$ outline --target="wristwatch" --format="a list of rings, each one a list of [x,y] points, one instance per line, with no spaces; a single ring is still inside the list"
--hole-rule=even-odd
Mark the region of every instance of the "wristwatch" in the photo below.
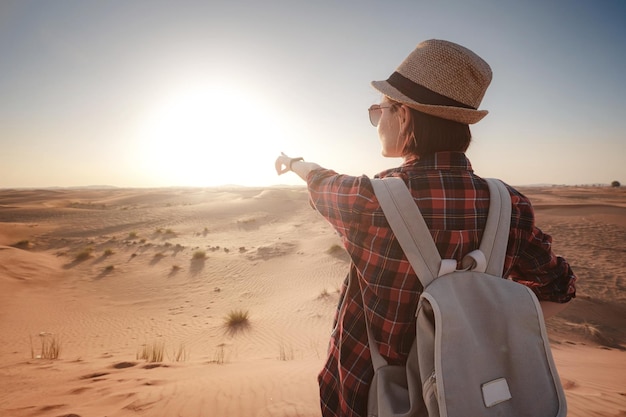
[[[292,164],[295,162],[300,161],[304,161],[304,158],[300,157],[296,157],[298,158],[291,158],[288,165],[288,168],[291,172],[292,168]]]

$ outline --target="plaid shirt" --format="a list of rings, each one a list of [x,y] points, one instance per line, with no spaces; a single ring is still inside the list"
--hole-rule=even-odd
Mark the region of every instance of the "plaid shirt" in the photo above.
[[[364,318],[366,312],[381,354],[390,364],[404,364],[415,336],[415,312],[422,287],[391,230],[375,196],[369,178],[340,175],[331,170],[317,169],[310,173],[307,180],[312,206],[327,219],[339,234],[352,261],[349,274],[343,284],[330,342],[328,361],[319,375],[321,406],[323,416],[365,416],[369,386],[373,373]],[[407,184],[430,230],[442,258],[460,261],[464,255],[479,247],[489,207],[489,192],[487,182],[473,173],[470,162],[463,153],[441,152],[426,158],[407,161],[402,166],[380,173],[377,177],[399,176]],[[551,252],[551,237],[535,227],[533,210],[528,198],[507,185],[512,198],[512,215],[504,275],[530,287],[541,300],[565,302],[575,296],[575,276],[566,261]]]

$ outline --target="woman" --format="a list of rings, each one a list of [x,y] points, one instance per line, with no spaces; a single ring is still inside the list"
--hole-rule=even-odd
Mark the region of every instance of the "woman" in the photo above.
[[[405,181],[429,228],[442,258],[460,261],[465,255],[479,246],[489,207],[489,193],[486,181],[475,174],[465,154],[471,140],[469,125],[480,121],[488,112],[477,109],[491,80],[491,70],[487,63],[471,51],[459,45],[441,40],[430,40],[420,43],[387,80],[372,82],[373,86],[383,94],[381,102],[369,108],[370,122],[377,127],[384,157],[403,157],[404,162],[401,166],[379,173],[377,177],[397,176]],[[327,416],[366,416],[368,390],[373,373],[364,318],[366,313],[381,355],[391,364],[404,364],[415,335],[415,314],[421,286],[392,232],[374,194],[369,178],[342,175],[301,158],[290,158],[282,153],[275,162],[278,175],[292,170],[307,182],[312,204],[338,232],[351,259],[350,274],[343,286],[326,364],[319,376],[322,415]],[[513,207],[504,275],[530,287],[541,301],[546,318],[556,313],[575,295],[575,277],[568,263],[551,251],[551,238],[534,226],[534,215],[530,200],[508,185]]]

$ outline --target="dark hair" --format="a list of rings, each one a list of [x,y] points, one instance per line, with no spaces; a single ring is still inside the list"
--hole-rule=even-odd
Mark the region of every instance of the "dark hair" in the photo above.
[[[403,156],[416,155],[420,157],[424,157],[442,151],[452,151],[465,152],[469,147],[471,140],[471,134],[469,125],[444,119],[420,112],[407,106],[411,113],[413,129],[413,137],[408,140],[403,150]]]

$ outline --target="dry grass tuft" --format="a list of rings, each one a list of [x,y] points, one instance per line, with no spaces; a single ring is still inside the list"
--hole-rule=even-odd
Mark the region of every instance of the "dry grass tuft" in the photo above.
[[[620,349],[625,349],[614,338],[610,337],[604,329],[599,325],[593,324],[585,321],[580,323],[567,323],[580,334],[587,339],[592,341],[602,346]]]
[[[330,297],[331,295],[329,291],[325,288],[320,292],[320,293],[317,298],[320,299],[326,299]]]
[[[295,358],[293,347],[291,345],[287,348],[284,343],[282,340],[279,346],[279,360],[283,361],[287,361],[292,360]]]
[[[32,335],[30,338],[31,358],[36,359],[58,359],[61,351],[61,343],[57,336],[53,334],[45,332],[41,332],[38,336],[40,337],[40,353],[38,354],[35,353],[35,349],[33,344]]]
[[[136,360],[144,360],[150,363],[158,363],[163,362],[165,355],[165,343],[162,341],[155,341],[153,342],[144,344],[136,355]],[[173,362],[184,362],[190,357],[186,346],[182,343],[180,343],[177,348],[172,349],[171,353],[167,355],[169,360]]]
[[[184,362],[188,360],[189,354],[187,350],[185,345],[182,343],[178,345],[178,347],[173,350],[171,356],[170,355],[170,360],[174,362]]]
[[[222,343],[218,345],[214,356],[214,362],[217,364],[224,364],[225,362],[225,345],[226,344]]]
[[[159,362],[163,361],[165,347],[164,342],[155,341],[149,344],[145,344],[140,351],[139,350],[136,356],[136,359],[141,360],[145,360],[150,363]]]
[[[109,248],[108,248],[103,252],[104,256],[110,256],[114,254],[115,253],[113,249]]]

